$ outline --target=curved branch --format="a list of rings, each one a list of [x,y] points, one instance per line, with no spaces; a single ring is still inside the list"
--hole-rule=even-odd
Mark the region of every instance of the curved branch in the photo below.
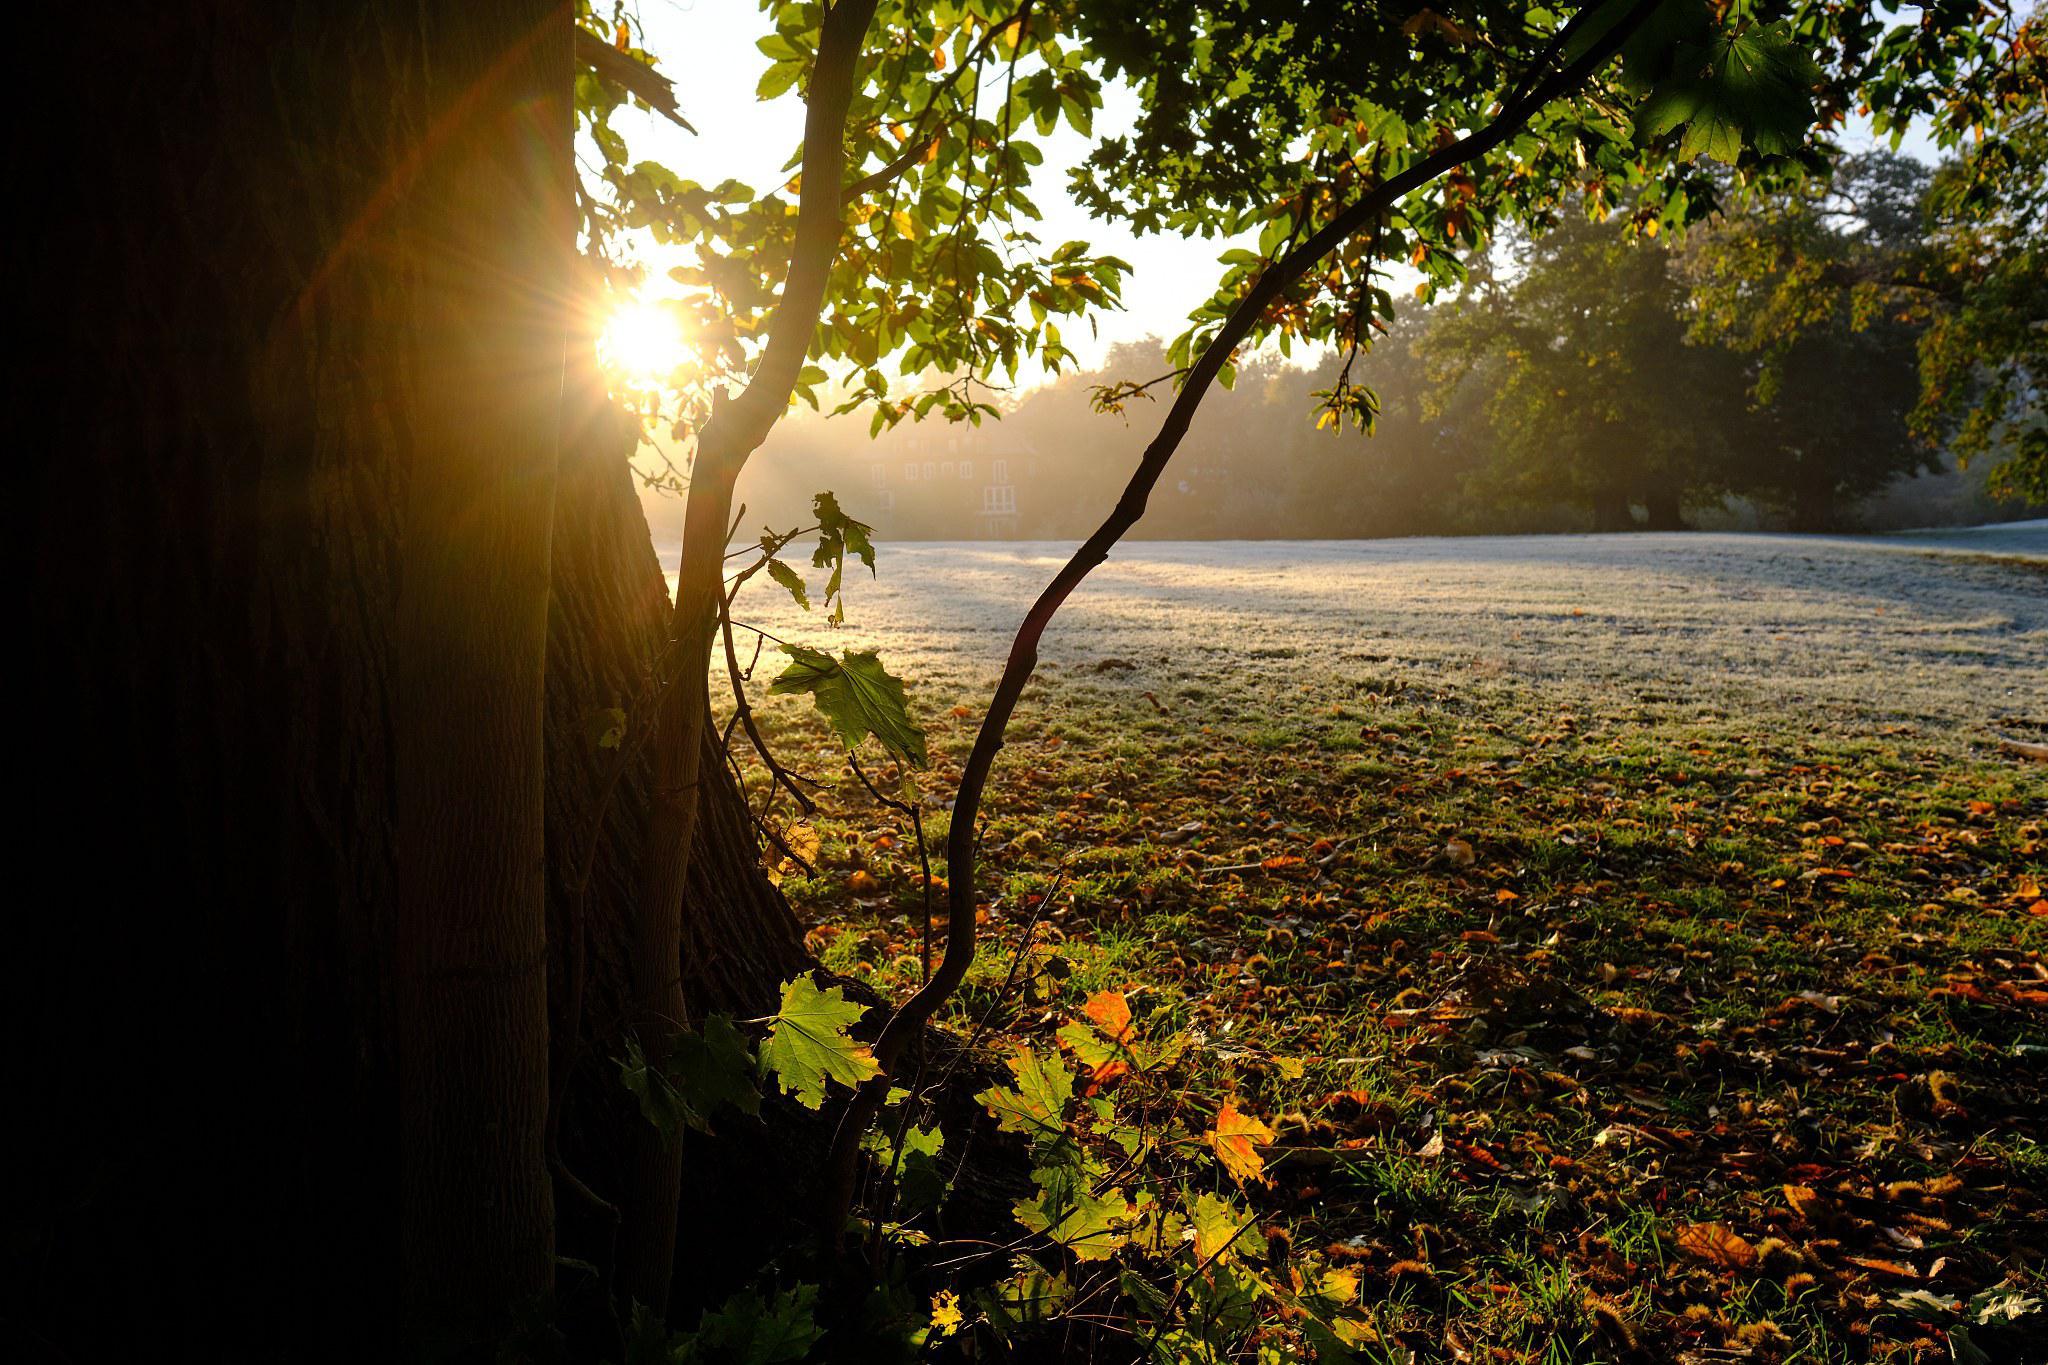
[[[1197,407],[1238,344],[1253,332],[1267,307],[1323,257],[1414,192],[1448,171],[1488,153],[1521,130],[1541,108],[1580,85],[1612,57],[1662,0],[1640,0],[1576,58],[1528,85],[1487,126],[1441,148],[1373,188],[1266,269],[1211,338],[1113,511],[1046,586],[1020,625],[1003,672],[964,768],[948,834],[948,939],[939,969],[887,1023],[873,1048],[883,1074],[858,1092],[836,1136],[830,1228],[835,1236],[849,1206],[860,1134],[882,1103],[895,1060],[964,979],[975,951],[974,834],[987,781],[1021,692],[1035,670],[1042,634],[1065,601],[1144,513],[1149,496],[1187,430]]]

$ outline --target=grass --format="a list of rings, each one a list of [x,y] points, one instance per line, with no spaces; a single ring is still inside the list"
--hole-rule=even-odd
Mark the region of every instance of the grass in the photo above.
[[[2048,842],[2048,775],[1936,726],[1871,726],[1796,708],[1695,707],[1602,685],[1574,690],[1381,662],[1354,674],[1271,651],[1261,663],[1193,664],[1185,681],[1056,669],[1030,691],[991,787],[981,848],[985,948],[946,1021],[965,1033],[992,1010],[996,1038],[1041,1044],[1095,992],[1122,991],[1148,1036],[1193,1036],[1174,1080],[1193,1113],[1225,1095],[1272,1127],[1265,1184],[1240,1191],[1299,1253],[1358,1272],[1388,1359],[1619,1361],[1704,1351],[1768,1361],[1949,1360],[1948,1319],[1894,1302],[1913,1289],[1956,1303],[1996,1286],[2041,1296],[2048,1248]],[[822,854],[814,873],[783,869],[825,963],[899,997],[917,984],[923,899],[908,833],[842,783],[815,824]],[[978,698],[956,677],[918,695],[937,765],[923,778],[936,875],[954,766],[972,738]],[[779,743],[819,774],[831,771],[831,741],[810,713],[784,703],[767,709]],[[856,869],[876,877],[880,894],[851,895]],[[1697,1228],[1732,1234],[1716,1253]]]

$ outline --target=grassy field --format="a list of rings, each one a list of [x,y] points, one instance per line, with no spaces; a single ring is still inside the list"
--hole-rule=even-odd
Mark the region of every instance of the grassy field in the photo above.
[[[1118,557],[1056,631],[996,773],[982,846],[986,945],[950,1021],[997,1057],[1019,1045],[1062,1054],[1083,1087],[1158,1138],[1122,1165],[1126,1186],[1232,1200],[1256,1234],[1231,1247],[1248,1277],[1355,1285],[1353,1348],[1375,1360],[2039,1360],[2048,1231],[2048,769],[2000,750],[1997,737],[2048,739],[2048,563],[1804,538],[1647,537],[1327,545],[1141,545]],[[935,769],[919,778],[935,860],[951,786],[1022,601],[1056,561],[1052,547],[884,547],[880,581],[854,585],[847,642],[878,645],[930,728]],[[766,709],[780,744],[831,785],[812,872],[782,869],[826,965],[899,993],[919,980],[925,898],[909,829],[847,780],[814,716],[784,699]],[[1128,1007],[1144,1064],[1095,1068],[1059,1029]],[[1074,1320],[1137,1343],[1144,1314],[1087,1314],[1103,1266],[1065,1264],[1059,1295]],[[1239,1359],[1292,1348],[1284,1313],[1194,1333]],[[1209,1132],[1224,1109],[1250,1117],[1251,1169],[1230,1170]],[[829,632],[763,595],[748,620],[817,644]]]

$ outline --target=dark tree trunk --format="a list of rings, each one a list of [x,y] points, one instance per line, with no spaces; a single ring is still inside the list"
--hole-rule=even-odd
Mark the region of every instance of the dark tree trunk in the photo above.
[[[575,461],[551,514],[566,275],[568,16],[559,6],[200,4],[87,14],[68,32],[96,71],[34,62],[23,99],[65,118],[65,135],[29,140],[18,178],[38,196],[9,252],[14,297],[40,330],[12,378],[30,472],[19,768],[22,930],[14,945],[21,1195],[9,1213],[7,1336],[33,1358],[97,1359],[147,1343],[178,1357],[359,1361],[400,1356],[402,1303],[450,1343],[493,1336],[553,1279],[545,1134],[549,1008],[566,1008],[565,861],[598,804],[586,712],[632,692],[667,630],[662,586],[619,448]],[[797,925],[761,873],[739,797],[709,756],[685,947],[695,1007],[758,1016],[804,959]],[[637,768],[608,810],[585,916],[589,971],[577,1090],[608,1103],[627,982],[627,929],[647,792]],[[623,1130],[588,1123],[577,1152],[616,1152]],[[542,696],[543,648],[561,675]]]
[[[1681,498],[1675,490],[1665,489],[1655,489],[1645,494],[1644,500],[1647,516],[1647,529],[1654,531],[1676,531],[1688,529],[1682,515]]]
[[[1601,533],[1625,531],[1634,529],[1633,513],[1626,493],[1618,491],[1607,491],[1596,495],[1593,504],[1595,531]]]
[[[633,933],[652,781],[648,730],[659,712],[651,689],[674,616],[627,465],[637,436],[634,426],[593,397],[594,382],[585,375],[561,477],[555,533],[548,683],[548,840],[555,1072],[561,1093],[564,1176],[558,1190],[565,1254],[610,1268],[616,1224],[568,1181],[573,1179],[617,1206],[630,1201],[629,1162],[647,1124],[618,1083],[615,1065],[633,1021]],[[681,946],[680,979],[695,1021],[714,1011],[754,1019],[775,1009],[780,984],[808,965],[801,927],[762,867],[759,839],[720,747],[718,726],[702,726],[701,784]],[[730,1142],[695,1140],[680,1193],[687,1219],[758,1226],[789,1178],[758,1126],[733,1124]],[[621,746],[601,747],[593,734],[593,715],[614,708],[628,713]],[[706,1264],[687,1257],[677,1268],[681,1300],[701,1302]],[[730,1269],[751,1264],[729,1235],[714,1240]],[[728,1202],[736,1191],[752,1191],[738,1208]]]
[[[1790,505],[1790,530],[1803,533],[1817,533],[1836,529],[1838,524],[1835,502],[1832,490],[1818,487],[1801,487],[1794,490]]]
[[[550,1188],[540,1159],[546,1076],[541,694],[554,445],[569,238],[569,27],[560,6],[534,1],[500,7],[209,3],[94,12],[66,36],[94,57],[93,75],[39,63],[23,98],[64,118],[64,136],[36,140],[18,174],[43,206],[18,226],[16,295],[41,325],[14,410],[53,414],[59,429],[20,444],[32,464],[25,846],[37,851],[19,894],[42,909],[49,946],[27,953],[28,1194],[9,1235],[10,1338],[40,1357],[96,1359],[148,1341],[170,1355],[357,1360],[395,1356],[402,1306],[454,1342],[493,1336],[552,1282]]]

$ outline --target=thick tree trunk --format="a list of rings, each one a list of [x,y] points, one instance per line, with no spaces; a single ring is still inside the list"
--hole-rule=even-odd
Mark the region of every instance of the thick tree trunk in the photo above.
[[[392,234],[370,225],[371,243],[395,252],[405,291],[404,339],[382,358],[402,367],[397,409],[410,470],[397,550],[402,559],[392,708],[398,861],[397,1010],[404,1219],[400,1258],[412,1333],[486,1342],[505,1329],[508,1311],[537,1303],[553,1286],[553,1208],[542,1148],[548,1093],[543,711],[551,534],[573,254],[572,26],[552,0],[513,5],[450,5],[418,16],[428,137],[396,173]]]
[[[94,1359],[149,1341],[174,1355],[355,1360],[396,1356],[401,1300],[460,1339],[494,1335],[551,1280],[549,1188],[539,1157],[545,1078],[540,685],[568,208],[568,28],[561,8],[533,0],[509,7],[189,4],[86,15],[66,34],[95,69],[36,64],[25,100],[64,112],[65,136],[34,140],[19,176],[45,207],[18,224],[16,295],[48,329],[17,380],[62,429],[21,443],[32,472],[26,845],[38,851],[18,894],[46,912],[29,992],[27,1206],[12,1218],[10,1337],[37,1355]]]
[[[672,667],[672,608],[628,469],[637,429],[592,396],[595,382],[586,375],[565,457],[555,529],[548,686],[548,828],[552,998],[564,1165],[558,1196],[565,1254],[610,1269],[618,1226],[569,1181],[588,1187],[627,1215],[639,1190],[633,1160],[651,1130],[619,1085],[615,1066],[635,1017],[636,917],[654,784],[650,732],[657,710],[653,684]],[[698,800],[679,941],[667,964],[697,1019],[716,1011],[753,1019],[774,1010],[780,984],[808,965],[801,927],[762,868],[759,839],[724,758],[717,726],[699,726]],[[696,1221],[719,1195],[788,1185],[757,1130],[746,1128],[727,1143],[699,1141],[673,1196]],[[592,717],[616,707],[628,716],[619,748],[599,745]],[[698,1290],[708,1267],[688,1258],[674,1273]],[[730,1239],[720,1239],[727,1264],[751,1264]],[[759,1221],[764,1202],[750,1194],[751,1210],[725,1212]]]

